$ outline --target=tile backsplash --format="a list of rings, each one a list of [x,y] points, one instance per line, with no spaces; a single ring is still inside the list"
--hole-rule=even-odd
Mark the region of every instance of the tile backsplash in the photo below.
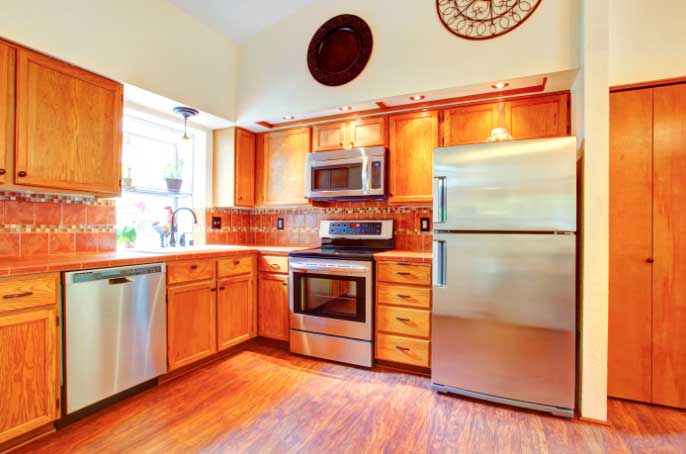
[[[116,250],[115,217],[115,209],[113,200],[100,200],[88,197],[69,195],[55,195],[4,191],[0,191],[0,257],[24,257],[74,253],[75,252],[103,252]]]
[[[279,246],[317,246],[320,242],[318,235],[319,221],[329,219],[358,220],[381,219],[393,219],[395,244],[396,249],[416,251],[431,251],[432,232],[420,232],[420,220],[424,217],[431,219],[432,210],[430,205],[409,206],[393,206],[383,202],[371,202],[369,203],[339,203],[322,206],[313,206],[293,208],[257,209],[213,208],[204,210],[206,240],[207,244],[233,244]],[[222,217],[222,229],[211,229],[211,220],[212,216]],[[277,218],[284,218],[284,230],[277,230]]]

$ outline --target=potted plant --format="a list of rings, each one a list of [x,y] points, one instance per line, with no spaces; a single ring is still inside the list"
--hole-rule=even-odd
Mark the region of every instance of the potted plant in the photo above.
[[[165,169],[164,175],[168,191],[173,192],[179,192],[181,188],[183,182],[182,177],[184,164],[183,159],[177,157],[174,161],[168,164]]]
[[[134,248],[137,237],[137,232],[135,228],[131,226],[126,226],[121,229],[117,229],[117,243],[127,248]]]

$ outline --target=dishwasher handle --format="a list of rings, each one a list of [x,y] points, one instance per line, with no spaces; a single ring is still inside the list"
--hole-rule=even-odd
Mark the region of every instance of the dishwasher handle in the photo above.
[[[132,283],[133,281],[125,277],[121,277],[117,278],[113,278],[109,279],[109,284],[112,285],[116,285],[123,284]]]
[[[121,268],[104,269],[85,272],[79,272],[72,275],[72,283],[77,284],[103,280],[107,280],[112,284],[120,284],[125,282],[119,280],[129,277],[133,277],[150,274],[161,273],[165,271],[164,264],[152,264],[154,265],[149,265]]]

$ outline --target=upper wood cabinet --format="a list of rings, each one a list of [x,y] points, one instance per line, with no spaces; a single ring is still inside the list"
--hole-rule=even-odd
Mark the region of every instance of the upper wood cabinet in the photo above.
[[[386,146],[387,142],[387,117],[374,117],[354,121],[329,123],[312,126],[313,141],[312,146],[313,151],[327,151],[354,148],[380,146]]]
[[[254,284],[255,280],[255,274],[251,273],[218,280],[217,288],[217,350],[222,350],[243,342],[253,337],[254,329],[254,316],[255,312],[254,297],[255,288]]]
[[[0,41],[0,184],[7,182],[8,164],[8,156],[12,149],[13,143],[13,139],[14,92],[15,49],[7,44]]]
[[[120,194],[121,164],[123,89],[121,84],[34,52],[19,48],[17,60],[17,85],[15,171],[15,184],[20,185],[62,189],[103,194]]]
[[[237,128],[235,132],[235,163],[234,167],[235,171],[234,204],[241,207],[253,207],[255,203],[255,134],[245,130]]]
[[[274,206],[306,204],[308,200],[304,199],[306,157],[311,148],[310,128],[300,128],[268,133],[262,136],[261,152],[258,179],[261,189],[261,204]]]
[[[439,144],[439,120],[437,111],[418,112],[391,116],[389,122],[390,198],[391,202],[397,203],[420,202],[430,202],[432,198],[432,165],[433,151]]]
[[[258,332],[260,336],[285,341],[289,341],[289,318],[288,287],[288,276],[275,274],[260,273],[258,285]]]
[[[468,106],[460,106],[443,110],[444,120],[443,128],[444,146],[485,142],[491,132],[498,124],[498,107],[496,103],[488,103]]]

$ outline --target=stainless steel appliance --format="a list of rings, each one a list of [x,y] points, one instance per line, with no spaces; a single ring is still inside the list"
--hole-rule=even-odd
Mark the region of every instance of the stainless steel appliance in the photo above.
[[[373,364],[374,253],[393,248],[393,220],[367,220],[363,221],[320,221],[321,248],[290,252],[289,264],[290,306],[290,350],[296,353],[369,367]]]
[[[383,198],[385,194],[385,147],[371,147],[318,153],[308,153],[307,160],[305,196],[311,199],[327,200],[332,199],[356,199]]]
[[[576,305],[575,284],[576,250],[576,142],[574,137],[519,141],[441,148],[434,150],[434,208],[432,350],[432,381],[434,389],[572,417],[575,405],[575,337]]]
[[[122,267],[65,273],[65,297],[66,413],[69,414],[166,373],[166,320],[165,287],[166,265],[161,263],[146,265]]]

